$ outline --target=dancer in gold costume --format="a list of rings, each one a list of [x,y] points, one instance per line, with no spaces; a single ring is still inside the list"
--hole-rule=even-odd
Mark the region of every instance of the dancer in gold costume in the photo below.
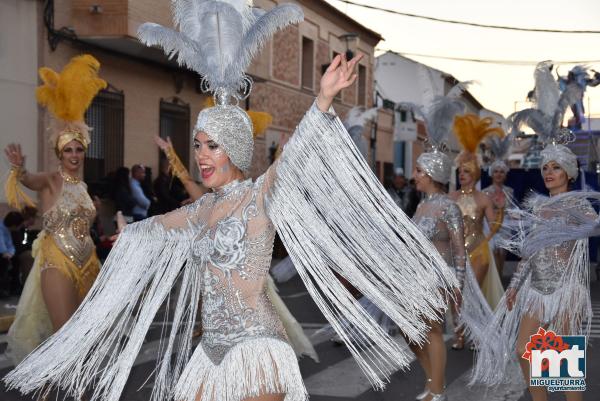
[[[6,146],[5,153],[12,167],[6,187],[7,198],[12,207],[19,208],[24,204],[34,204],[19,187],[19,183],[38,193],[43,212],[43,229],[33,244],[34,266],[28,277],[17,308],[16,317],[8,333],[9,353],[14,362],[19,362],[45,339],[64,325],[75,311],[91,287],[99,271],[100,266],[90,234],[90,227],[95,217],[96,211],[93,203],[87,192],[87,186],[79,178],[83,165],[85,152],[89,144],[89,128],[84,121],[84,113],[98,91],[106,86],[106,82],[97,77],[99,62],[90,55],[82,55],[72,59],[60,74],[48,68],[41,68],[39,72],[44,84],[37,89],[37,101],[47,108],[54,116],[50,139],[60,163],[57,171],[52,172],[28,173],[24,167],[25,158],[18,143]]]
[[[454,131],[464,149],[457,159],[460,189],[451,193],[450,197],[460,208],[463,216],[465,245],[468,253],[472,268],[483,293],[491,308],[495,308],[504,291],[497,270],[488,268],[493,261],[488,242],[498,228],[493,203],[487,195],[480,191],[476,190],[476,185],[480,178],[481,170],[475,153],[478,145],[483,138],[490,134],[504,135],[500,128],[490,128],[492,120],[488,118],[480,119],[477,115],[467,114],[462,116],[457,116],[454,121]],[[453,349],[462,349],[464,345],[464,337],[459,330]],[[484,233],[484,218],[492,231],[487,237]]]

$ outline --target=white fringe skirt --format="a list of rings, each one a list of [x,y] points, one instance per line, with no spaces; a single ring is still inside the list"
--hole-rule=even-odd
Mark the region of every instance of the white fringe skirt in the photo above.
[[[271,338],[256,338],[245,341],[234,346],[225,356],[219,364],[214,364],[205,352],[201,344],[198,345],[192,357],[187,364],[174,390],[174,399],[178,401],[238,401],[267,394],[285,394],[285,401],[304,401],[308,399],[308,394],[303,383],[295,353],[291,346],[282,340]]]
[[[479,333],[477,344],[479,350],[470,381],[471,385],[478,383],[492,387],[512,383],[524,384],[519,366],[516,345],[521,320],[525,315],[540,320],[540,325],[559,334],[587,334],[592,313],[589,290],[586,286],[578,283],[562,283],[552,294],[544,294],[532,287],[529,277],[518,292],[513,309],[508,311],[505,296],[501,299],[492,320],[483,333]]]

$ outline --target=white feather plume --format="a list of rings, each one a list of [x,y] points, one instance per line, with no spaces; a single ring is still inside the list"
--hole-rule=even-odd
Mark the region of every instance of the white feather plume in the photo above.
[[[427,117],[425,113],[424,107],[415,103],[409,102],[400,102],[395,104],[395,109],[399,111],[404,110],[410,111],[416,118],[420,118],[423,122],[427,122]]]
[[[173,0],[173,20],[178,31],[152,23],[142,24],[138,31],[138,37],[145,45],[162,47],[168,56],[176,59],[178,63],[191,69],[202,75],[208,89],[213,91],[219,88],[233,95],[245,85],[245,71],[258,51],[273,35],[278,30],[303,20],[302,8],[294,4],[284,4],[277,6],[266,12],[253,8],[246,0]]]
[[[354,106],[348,113],[343,123],[353,141],[365,159],[368,157],[368,144],[363,134],[366,123],[373,120],[377,117],[378,107],[367,109],[361,106]]]
[[[568,107],[575,103],[583,97],[584,88],[573,82],[568,84],[565,89],[560,96],[555,109],[552,120],[552,126],[555,130],[559,129],[563,121],[565,113]],[[559,135],[556,131],[555,135]]]
[[[453,86],[446,96],[449,97],[456,97],[460,96],[463,92],[467,91],[470,86],[479,82],[475,80],[470,80],[468,81],[464,81],[460,82]]]
[[[445,96],[436,97],[428,109],[427,114],[427,132],[430,140],[434,146],[437,146],[446,140],[451,134],[455,116],[465,113],[466,106],[462,100],[458,97],[449,95]]]
[[[551,69],[553,64],[552,61],[544,61],[537,64],[534,73],[535,87],[534,92],[536,108],[545,114],[549,116],[553,115],[560,96],[560,90],[558,84],[552,74]]]
[[[366,109],[361,106],[354,106],[348,113],[344,121],[344,126],[348,129],[355,126],[359,126],[364,127],[367,122],[372,120],[376,118],[378,109],[377,107]]]
[[[501,138],[497,135],[493,135],[489,137],[489,142],[490,150],[494,157],[494,160],[505,160],[507,157],[512,144],[513,135],[509,134]]]
[[[561,93],[558,85],[551,73],[551,61],[539,62],[536,67],[534,75],[536,86],[534,91],[535,97],[534,107],[522,110],[511,115],[508,119],[512,126],[512,131],[520,131],[523,125],[528,126],[536,132],[543,143],[549,143],[555,140],[560,141],[562,135],[560,130],[566,109],[580,99],[584,90],[575,83],[570,83],[566,86],[565,90]]]
[[[448,139],[452,132],[452,128],[455,116],[465,113],[466,104],[460,99],[460,95],[473,81],[468,81],[457,84],[453,87],[446,96],[436,96],[425,112],[423,106],[408,102],[396,103],[396,109],[407,110],[411,111],[415,116],[423,120],[426,126],[429,141],[434,147],[438,147]]]

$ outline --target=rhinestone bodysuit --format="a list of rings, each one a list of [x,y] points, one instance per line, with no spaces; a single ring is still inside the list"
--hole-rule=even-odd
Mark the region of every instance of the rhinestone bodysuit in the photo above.
[[[201,269],[202,283],[202,334],[201,345],[209,358],[218,365],[233,346],[246,340],[258,338],[273,338],[287,341],[286,333],[266,293],[266,281],[271,259],[275,230],[264,210],[263,179],[259,179],[255,184],[250,179],[242,182],[235,181],[213,193],[205,195],[194,205],[188,220],[199,228],[191,243],[192,261]],[[164,216],[163,224],[168,225],[179,218],[177,211]]]
[[[63,181],[62,191],[55,204],[43,214],[43,229],[50,234],[61,251],[77,266],[81,268],[88,260],[95,248],[93,241],[90,235],[90,227],[96,215],[96,211],[93,203],[87,192],[86,185],[80,181],[64,180]]]
[[[466,263],[466,254],[463,236],[463,228],[461,211],[456,204],[447,195],[439,193],[429,195],[423,200],[419,204],[413,220],[421,230],[434,245],[449,266],[457,270],[464,270]]]
[[[529,261],[531,272],[531,287],[535,290],[543,294],[551,294],[564,284],[562,278],[568,266],[570,256],[576,241],[572,240],[563,242],[557,245],[544,248],[532,256]],[[551,211],[545,210],[543,204],[540,208],[534,209],[534,213],[542,218],[549,219],[554,222],[559,226],[565,226],[572,223],[568,215],[561,216],[556,214],[556,210],[575,210],[579,213],[589,215],[590,220],[595,220],[597,216],[590,204],[586,201],[574,201],[565,200],[564,207],[556,207],[555,205]]]
[[[464,224],[464,242],[468,252],[471,253],[484,241],[485,237],[483,230],[483,225],[484,213],[483,209],[479,208],[472,193],[461,193],[456,201],[456,203],[462,212]]]

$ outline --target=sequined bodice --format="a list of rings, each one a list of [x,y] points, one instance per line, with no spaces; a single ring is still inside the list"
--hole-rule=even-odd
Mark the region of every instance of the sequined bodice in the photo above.
[[[462,216],[460,210],[454,202],[446,195],[441,193],[428,195],[419,203],[417,210],[413,218],[414,222],[434,245],[449,266],[454,267],[464,268],[466,253],[464,247]]]
[[[96,215],[96,211],[93,203],[87,192],[86,185],[82,182],[70,182],[64,179],[61,192],[55,204],[43,214],[43,229],[52,236],[56,244],[67,257],[78,267],[82,267],[95,249],[93,241],[90,235],[90,227]]]
[[[479,208],[472,193],[460,193],[456,203],[462,212],[464,228],[465,245],[469,253],[476,249],[477,247],[485,238],[483,231],[483,223],[484,213],[483,209]]]
[[[206,195],[199,200],[194,213],[199,221],[198,230],[193,239],[191,249],[192,260],[202,272],[202,326],[203,334],[201,342],[205,352],[215,364],[220,363],[228,351],[237,344],[248,339],[260,337],[270,337],[286,340],[285,332],[266,294],[266,280],[270,265],[275,234],[274,227],[266,215],[262,196],[259,190],[261,182],[254,184],[248,180],[240,183],[235,182],[218,192]]]
[[[562,285],[562,278],[567,268],[572,251],[576,241],[566,241],[557,245],[544,248],[532,256],[529,261],[531,270],[531,286],[536,290],[544,294],[549,294],[553,292]],[[536,215],[550,220],[554,224],[560,226],[564,226],[570,223],[568,216],[556,216],[555,212],[547,212],[542,205],[541,207],[533,211]],[[595,218],[595,213],[589,203],[580,201],[572,202],[565,201],[563,210],[567,210],[575,208],[581,212],[588,213]],[[548,213],[552,213],[552,215],[547,215]]]

